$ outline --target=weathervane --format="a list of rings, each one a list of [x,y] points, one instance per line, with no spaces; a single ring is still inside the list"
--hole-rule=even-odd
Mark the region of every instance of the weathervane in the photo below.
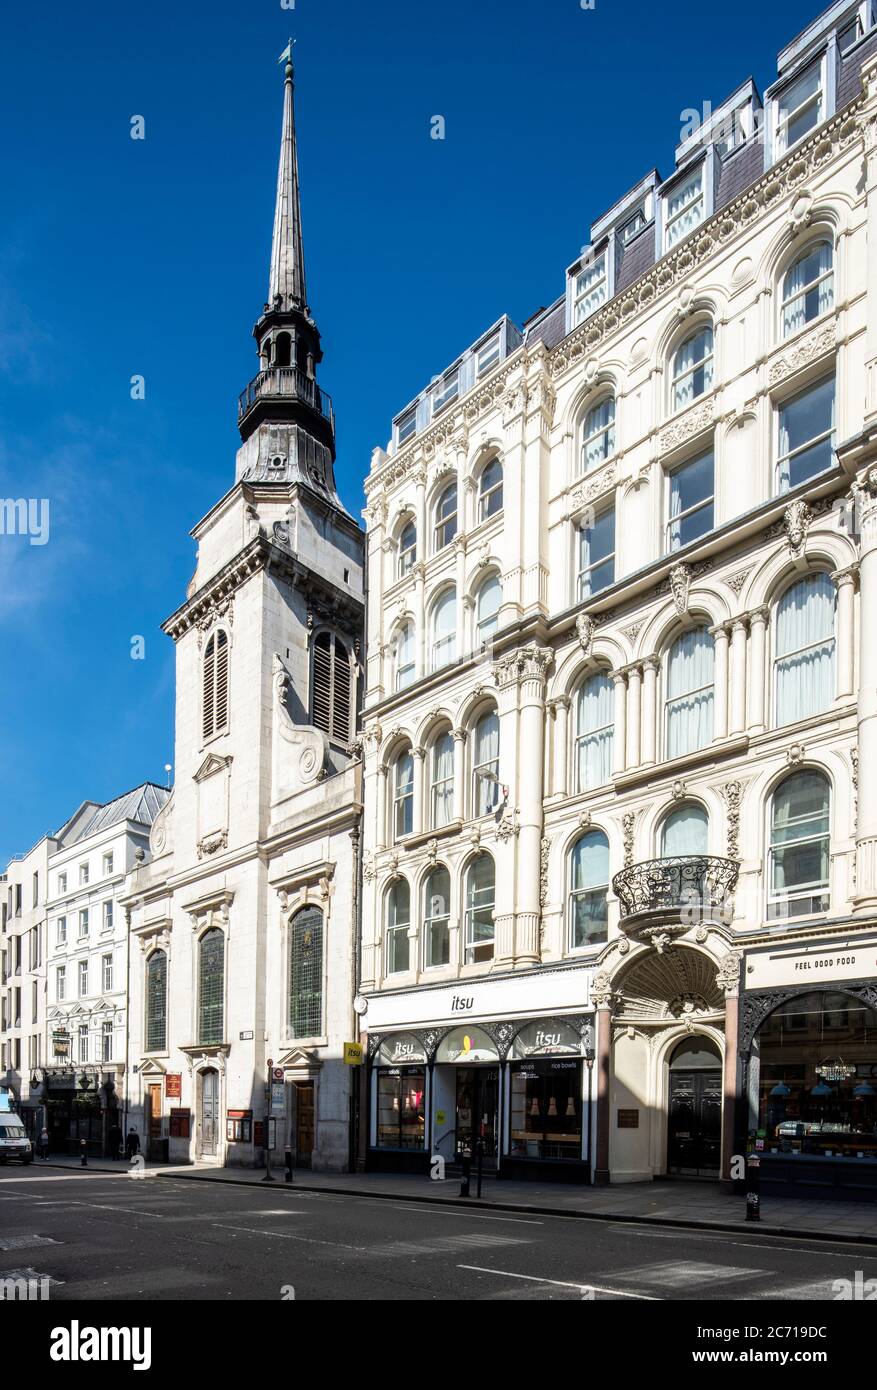
[[[292,67],[292,52],[295,40],[290,36],[286,47],[278,59],[278,65],[285,62],[290,70]]]

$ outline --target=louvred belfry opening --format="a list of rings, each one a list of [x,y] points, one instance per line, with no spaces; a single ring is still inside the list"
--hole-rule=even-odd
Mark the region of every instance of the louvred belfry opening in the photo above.
[[[203,682],[203,710],[202,733],[205,740],[224,729],[228,722],[228,637],[223,629],[211,636],[205,648]]]
[[[331,634],[324,632],[317,635],[313,649],[312,702],[312,723],[334,742],[346,744],[349,740],[350,726],[351,671],[349,654],[344,643]]]

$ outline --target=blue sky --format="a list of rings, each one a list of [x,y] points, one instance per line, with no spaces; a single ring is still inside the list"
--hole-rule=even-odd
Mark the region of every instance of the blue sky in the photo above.
[[[730,10],[684,0],[598,0],[591,11],[575,0],[447,0],[441,5],[343,0],[198,0],[137,6],[102,0],[76,5],[46,2],[14,9],[0,54],[0,126],[4,153],[3,212],[0,222],[0,497],[50,498],[50,536],[45,546],[0,534],[0,866],[62,822],[85,797],[103,801],[147,778],[162,781],[173,756],[173,646],[158,626],[181,602],[195,562],[189,530],[233,481],[237,395],[257,369],[250,329],[265,299],[282,92],[277,58],[290,32],[296,36],[296,91],[308,290],[326,350],[320,380],[334,398],[338,423],[338,482],[346,505],[358,517],[372,447],[387,442],[392,415],[504,311],[518,323],[562,292],[564,269],[587,241],[589,224],[654,165],[669,173],[683,109],[718,102],[751,73],[762,90],[775,74],[775,53],[819,11],[819,5],[741,0]],[[445,116],[446,140],[430,140],[430,117]],[[145,376],[145,400],[130,400],[131,375]],[[129,138],[133,115],[145,117],[145,141]],[[145,660],[131,660],[131,641],[145,637]]]

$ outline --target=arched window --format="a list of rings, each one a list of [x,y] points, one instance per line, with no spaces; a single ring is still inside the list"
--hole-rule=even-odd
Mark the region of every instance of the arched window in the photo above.
[[[307,906],[298,911],[289,924],[289,971],[288,986],[289,1008],[289,1037],[297,1039],[319,1037],[322,1031],[323,965],[323,914],[317,907]]]
[[[416,546],[417,538],[415,520],[409,520],[400,533],[398,544],[398,573],[401,578],[412,569],[416,561]]]
[[[454,661],[456,656],[456,591],[452,588],[446,590],[436,602],[433,612],[432,670],[436,670]]]
[[[413,832],[414,782],[414,761],[412,753],[409,749],[399,754],[396,760],[393,773],[393,820],[394,838],[398,839]]]
[[[228,637],[226,631],[221,629],[210,636],[205,650],[203,672],[203,710],[202,729],[204,741],[227,728],[228,722]]]
[[[714,642],[706,627],[702,626],[686,631],[677,638],[670,649],[667,674],[666,721],[666,758],[670,759],[706,747],[713,738],[714,671]]]
[[[711,327],[707,326],[698,330],[684,341],[674,355],[671,388],[671,410],[680,410],[711,388],[713,380],[713,333]]]
[[[484,853],[471,862],[466,877],[465,949],[466,964],[486,962],[494,956],[495,862],[488,853]]]
[[[210,928],[200,939],[198,949],[199,953],[198,970],[198,1042],[205,1045],[221,1043],[224,1039],[224,990],[225,940],[223,932],[218,928]]]
[[[290,334],[286,332],[277,333],[274,343],[274,361],[273,365],[280,368],[289,367],[291,362],[291,341]]]
[[[488,642],[497,630],[499,623],[499,611],[502,601],[502,587],[499,575],[494,573],[484,581],[478,591],[476,602],[476,618],[477,644],[482,645]]]
[[[615,396],[609,396],[592,407],[585,416],[582,431],[581,458],[581,472],[585,473],[595,468],[610,457],[615,452]]]
[[[597,673],[584,681],[579,690],[576,703],[576,736],[577,790],[581,792],[592,787],[603,786],[611,780],[612,770],[614,722],[614,685],[606,673]]]
[[[590,831],[579,838],[574,845],[570,857],[570,948],[575,949],[606,941],[608,930],[607,898],[609,879],[609,849],[607,837],[601,831]]]
[[[431,790],[430,795],[432,828],[439,828],[448,824],[452,818],[453,806],[454,760],[454,741],[452,733],[448,730],[438,736],[433,745],[431,755]]]
[[[457,531],[457,485],[454,481],[442,492],[435,506],[434,537],[434,552],[440,551],[452,541]]]
[[[773,919],[808,915],[829,911],[830,821],[830,789],[827,777],[819,771],[803,769],[785,777],[774,793],[771,805],[768,917]]]
[[[499,798],[499,721],[496,711],[491,710],[480,717],[475,726],[473,740],[473,813],[476,818],[491,813],[497,805]]]
[[[832,308],[834,301],[833,248],[828,240],[819,240],[809,245],[793,262],[783,278],[781,317],[783,338],[789,337],[811,321]]]
[[[427,968],[449,964],[450,954],[450,877],[447,869],[440,865],[431,871],[424,884],[424,963]]]
[[[678,807],[666,817],[662,824],[660,840],[660,857],[701,856],[708,854],[708,815],[704,808],[696,804],[690,803]]]
[[[335,635],[327,632],[320,632],[314,638],[312,653],[312,724],[325,733],[334,742],[347,745],[350,738],[351,704],[351,669],[349,652],[343,642]]]
[[[503,467],[499,458],[494,458],[483,469],[479,483],[479,520],[482,521],[500,512],[503,507]]]
[[[409,970],[410,890],[406,879],[398,879],[392,885],[387,896],[386,958],[388,975]]]
[[[413,682],[415,678],[415,638],[413,622],[407,621],[397,630],[395,641],[395,690],[402,690]]]
[[[836,594],[830,576],[825,573],[815,573],[802,578],[785,591],[777,607],[775,672],[776,696],[776,724],[781,726],[826,710],[833,702],[835,690],[835,616]]]
[[[146,1052],[164,1052],[167,1048],[167,955],[162,949],[151,952],[146,964]]]

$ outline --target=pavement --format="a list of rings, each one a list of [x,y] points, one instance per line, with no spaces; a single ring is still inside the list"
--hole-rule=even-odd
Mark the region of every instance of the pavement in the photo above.
[[[16,1297],[11,1288],[22,1281],[42,1289],[48,1329],[58,1320],[51,1306],[65,1302],[91,1312],[95,1302],[124,1300],[148,1307],[165,1351],[188,1333],[173,1308],[159,1318],[154,1307],[192,1301],[594,1301],[637,1306],[636,1321],[620,1325],[628,1339],[655,1302],[690,1304],[690,1311],[672,1323],[675,1341],[683,1326],[685,1347],[698,1345],[695,1323],[727,1327],[731,1321],[753,1322],[749,1312],[732,1315],[723,1304],[819,1302],[819,1314],[757,1313],[785,1327],[827,1323],[830,1302],[870,1297],[877,1286],[877,1248],[776,1235],[746,1227],[735,1232],[649,1224],[641,1219],[576,1221],[574,1208],[557,1216],[522,1210],[501,1210],[489,1199],[478,1204],[411,1200],[418,1190],[409,1180],[392,1180],[403,1196],[368,1178],[354,1197],[327,1182],[316,1189],[215,1175],[206,1180],[153,1168],[138,1182],[122,1169],[61,1163],[7,1168],[0,1175],[0,1298]],[[665,1312],[652,1329],[659,1337],[669,1335]],[[227,1336],[240,1339],[242,1323],[226,1324]],[[713,1313],[695,1313],[694,1304],[711,1302]],[[33,1365],[33,1344],[23,1340],[29,1365]],[[861,1324],[853,1349],[862,1355]],[[850,1345],[848,1321],[839,1345]]]
[[[745,1197],[725,1192],[716,1183],[676,1180],[596,1187],[484,1179],[481,1199],[460,1197],[460,1178],[435,1181],[422,1175],[340,1174],[296,1170],[291,1190],[433,1205],[491,1209],[528,1214],[718,1230],[754,1234],[803,1237],[812,1240],[877,1245],[877,1203],[762,1197],[760,1222],[746,1222]],[[176,1180],[273,1188],[264,1181],[264,1170],[193,1165],[151,1164],[138,1159],[138,1169],[146,1176],[159,1176]],[[82,1170],[78,1159],[54,1156],[46,1163],[36,1159],[32,1168]],[[89,1159],[88,1171],[126,1175],[127,1163]],[[275,1168],[273,1190],[288,1189],[282,1168]]]

